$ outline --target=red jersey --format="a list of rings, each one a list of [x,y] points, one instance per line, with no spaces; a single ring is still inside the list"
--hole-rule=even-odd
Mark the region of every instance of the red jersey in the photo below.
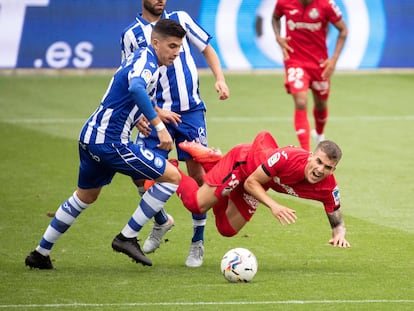
[[[273,138],[268,132],[261,132],[256,137],[253,144],[242,144],[234,147],[203,177],[206,183],[217,188],[215,193],[220,202],[214,208],[214,210],[226,208],[228,195],[236,203],[237,207],[247,221],[254,213],[258,205],[257,201],[244,191],[243,184],[247,177],[251,174],[261,165],[267,174],[274,178],[264,186],[266,190],[270,188],[278,192],[288,194],[300,198],[316,200],[322,202],[326,211],[329,213],[340,207],[340,196],[336,181],[333,175],[329,175],[324,179],[316,184],[312,184],[306,181],[304,172],[310,152],[301,148],[291,146],[278,148],[277,142]]]
[[[295,52],[289,54],[289,59],[285,61],[285,66],[301,66],[311,68],[319,68],[319,64],[328,58],[328,52],[326,43],[328,27],[329,23],[335,24],[342,18],[342,14],[339,8],[333,0],[314,0],[305,7],[299,0],[277,0],[273,15],[278,18],[285,16],[286,20],[286,36],[292,38],[287,44],[292,47]]]
[[[203,176],[206,183],[212,186],[227,186],[223,189],[226,193],[231,191],[241,183],[265,161],[271,155],[278,146],[277,142],[274,139],[268,132],[264,131],[258,134],[252,144],[240,144],[232,148],[208,173]]]
[[[271,181],[264,186],[281,193],[285,193],[296,197],[315,200],[322,202],[326,211],[330,213],[340,207],[340,199],[339,190],[334,175],[330,175],[321,181],[315,184],[309,183],[305,178],[304,172],[309,156],[309,152],[301,148],[293,147],[286,147],[278,148],[261,166],[269,176],[273,177]]]

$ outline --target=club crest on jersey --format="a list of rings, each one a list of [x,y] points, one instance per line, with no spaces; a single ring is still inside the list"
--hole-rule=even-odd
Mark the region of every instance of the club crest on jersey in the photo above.
[[[309,17],[312,19],[317,19],[319,17],[319,13],[317,9],[315,8],[313,8],[309,13]]]
[[[152,77],[152,74],[150,70],[146,69],[144,69],[141,74],[141,76],[147,84],[149,83]]]

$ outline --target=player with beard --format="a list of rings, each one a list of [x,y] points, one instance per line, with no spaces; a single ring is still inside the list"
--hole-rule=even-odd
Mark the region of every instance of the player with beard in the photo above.
[[[207,147],[207,134],[205,117],[206,105],[200,96],[198,71],[191,49],[196,49],[203,55],[215,78],[215,88],[221,101],[228,98],[229,92],[219,59],[213,47],[209,44],[211,37],[189,14],[183,11],[166,12],[165,8],[167,0],[142,0],[142,12],[138,13],[134,22],[122,32],[121,41],[122,58],[126,57],[135,50],[148,45],[151,32],[153,27],[160,18],[172,19],[180,23],[187,31],[180,54],[171,67],[160,68],[160,76],[155,97],[157,108],[157,112],[166,125],[175,143],[179,161],[185,161],[188,174],[194,178],[200,186],[203,182],[204,170],[200,164],[194,161],[188,153],[179,148],[179,143],[185,141],[196,141]],[[185,263],[188,267],[198,267],[202,265],[204,253],[204,232],[207,214],[193,214],[193,233],[189,253]],[[144,252],[149,253],[153,252],[159,247],[163,237],[172,227],[174,222],[172,217],[163,210],[155,216],[153,229],[143,245]],[[143,144],[148,148],[157,150],[158,140],[155,130],[142,120],[139,127],[140,133],[137,142]],[[169,152],[162,150],[158,150],[168,159]],[[144,192],[143,184],[137,184],[140,193]]]
[[[103,187],[109,184],[117,172],[129,176],[134,180],[152,179],[156,181],[152,189],[143,195],[137,208],[123,229],[112,241],[112,250],[126,254],[137,263],[152,266],[151,260],[144,255],[137,241],[137,235],[147,221],[162,209],[166,202],[174,193],[177,188],[180,177],[178,170],[162,156],[131,141],[131,132],[143,114],[155,128],[160,142],[160,149],[171,150],[173,143],[172,138],[154,109],[150,97],[153,93],[159,76],[159,66],[169,66],[179,54],[185,32],[182,26],[173,20],[164,19],[159,21],[152,32],[151,45],[136,51],[124,61],[113,76],[99,106],[91,115],[82,128],[79,137],[78,148],[80,161],[77,188],[73,194],[60,205],[36,248],[25,258],[25,264],[31,268],[46,269],[54,269],[49,254],[57,241],[72,225],[88,206],[96,201]],[[91,226],[90,231],[95,230]]]

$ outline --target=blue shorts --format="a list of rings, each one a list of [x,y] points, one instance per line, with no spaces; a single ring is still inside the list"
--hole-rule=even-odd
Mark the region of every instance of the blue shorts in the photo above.
[[[192,156],[178,147],[178,143],[185,141],[195,141],[207,146],[207,139],[205,115],[205,110],[198,110],[194,111],[181,113],[181,119],[183,121],[176,126],[172,124],[165,124],[168,130],[175,143],[177,155],[179,161],[184,161],[187,159],[192,158]],[[136,141],[137,144],[142,145],[149,149],[154,150],[159,154],[165,156],[163,157],[168,158],[169,151],[157,149],[157,145],[159,144],[158,136],[155,129],[151,125],[151,134],[147,137],[143,137],[142,135],[138,135]]]
[[[163,175],[166,167],[166,160],[163,156],[141,146],[136,145],[131,142],[127,144],[91,144],[89,145],[79,142],[79,149],[80,163],[78,179],[78,188],[85,189],[98,188],[110,183],[116,172],[129,176],[134,180],[145,179],[157,179]]]

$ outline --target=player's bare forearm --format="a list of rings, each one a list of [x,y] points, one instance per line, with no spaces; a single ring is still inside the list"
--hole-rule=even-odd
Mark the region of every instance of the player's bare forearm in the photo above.
[[[282,51],[284,61],[289,59],[289,53],[293,53],[295,51],[289,46],[288,42],[292,39],[291,38],[290,36],[283,38],[281,35],[281,17],[278,17],[274,15],[272,19],[272,27],[275,35],[276,41],[280,47]]]
[[[295,211],[284,206],[279,204],[275,201],[268,195],[266,190],[264,189],[263,185],[270,181],[271,177],[266,174],[260,165],[246,180],[244,183],[244,189],[260,202],[269,208],[274,216],[275,216],[282,225],[287,224],[291,224],[295,222],[297,218],[295,214]]]
[[[340,21],[333,25],[337,28],[338,32],[339,31],[335,46],[334,52],[332,57],[335,61],[335,64],[338,59],[342,51],[346,41],[348,34],[348,30],[347,26],[343,20],[342,18]]]
[[[332,229],[333,229],[338,226],[338,225],[343,224],[342,213],[340,209],[337,210],[331,213],[327,213],[328,219],[330,223]]]
[[[211,45],[207,45],[205,49],[204,49],[202,53],[215,78],[217,82],[218,81],[225,81],[224,73],[223,73],[220,61],[216,52],[212,46]]]
[[[333,245],[335,247],[350,247],[350,243],[345,239],[346,231],[345,224],[342,218],[342,213],[340,209],[339,209],[331,213],[327,213],[328,219],[330,223],[332,230],[332,237],[329,241],[329,243]]]
[[[208,65],[210,68],[216,80],[215,87],[216,90],[219,95],[219,100],[224,100],[228,98],[230,94],[230,92],[225,80],[224,74],[221,65],[220,61],[216,52],[210,45],[207,45],[203,52],[202,52]]]

